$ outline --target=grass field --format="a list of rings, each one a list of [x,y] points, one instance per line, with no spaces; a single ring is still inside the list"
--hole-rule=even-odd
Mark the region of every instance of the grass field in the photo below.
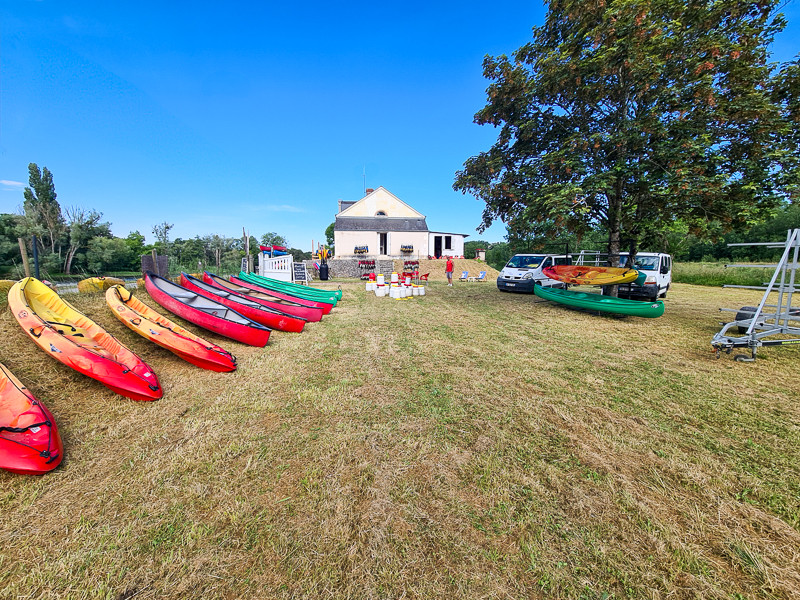
[[[202,333],[236,352],[239,371],[221,375],[197,369],[131,333],[109,313],[99,293],[68,298],[152,364],[165,388],[165,398],[153,403],[133,403],[48,358],[29,341],[5,306],[0,303],[0,358],[55,414],[65,443],[65,461],[53,474],[29,478],[0,472],[0,598],[355,598],[382,599],[419,598],[719,598],[800,598],[800,347],[766,348],[752,365],[713,357],[709,342],[724,317],[716,308],[753,304],[757,296],[747,291],[673,285],[663,318],[649,320],[578,313],[528,296],[499,293],[493,283],[456,283],[452,289],[435,280],[425,297],[397,301],[364,293],[363,284],[340,282],[345,296],[332,313],[300,334],[275,333],[266,349],[249,348]],[[137,296],[154,306],[143,290]]]

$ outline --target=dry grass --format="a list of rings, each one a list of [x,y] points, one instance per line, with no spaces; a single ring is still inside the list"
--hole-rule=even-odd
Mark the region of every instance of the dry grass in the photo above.
[[[99,293],[69,297],[153,365],[165,388],[165,398],[152,404],[128,401],[50,359],[31,344],[7,310],[0,313],[1,358],[55,413],[65,442],[66,460],[54,473],[36,478],[0,473],[0,588],[2,597],[81,598],[791,598],[800,597],[800,348],[765,348],[753,365],[713,359],[709,342],[721,319],[716,307],[754,304],[751,292],[675,285],[661,319],[616,318],[576,312],[526,296],[499,293],[493,284],[430,285],[427,297],[393,300],[364,293],[362,284],[343,283],[344,299],[332,313],[300,334],[275,333],[267,349],[249,348],[206,335],[235,350],[241,367],[233,374],[217,374],[197,369],[130,332],[110,314]]]
[[[463,270],[467,271],[470,277],[477,277],[481,271],[487,271],[486,280],[494,282],[499,272],[484,262],[473,259],[453,259],[454,267],[454,280],[458,280]],[[420,274],[429,273],[429,281],[446,281],[446,275],[445,271],[446,263],[446,259],[432,260],[424,259],[426,260],[419,260],[419,270]],[[399,272],[402,270],[403,260],[396,260],[394,263],[395,270]]]

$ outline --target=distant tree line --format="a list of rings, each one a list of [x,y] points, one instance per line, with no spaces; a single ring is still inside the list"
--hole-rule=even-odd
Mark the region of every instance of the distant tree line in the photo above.
[[[800,228],[800,205],[790,204],[779,208],[773,216],[743,232],[725,232],[721,226],[707,235],[700,236],[690,233],[688,225],[679,223],[661,235],[654,237],[652,244],[641,247],[641,251],[668,252],[679,262],[717,262],[721,261],[758,262],[769,262],[778,259],[783,250],[756,246],[727,246],[736,243],[784,242],[789,230]],[[520,233],[510,228],[503,242],[477,240],[465,242],[465,257],[474,258],[476,248],[486,249],[486,262],[494,268],[501,269],[511,256],[520,253],[563,253],[568,250],[574,254],[581,250],[606,252],[607,232],[599,229],[579,238],[575,235],[547,236]]]
[[[45,167],[41,169],[36,163],[29,164],[29,186],[24,189],[23,214],[0,214],[0,276],[17,278],[23,274],[18,238],[24,239],[27,253],[32,254],[32,242],[35,235],[42,277],[75,276],[130,272],[134,274],[140,272],[141,256],[155,251],[169,257],[170,272],[209,270],[237,271],[245,254],[245,240],[241,237],[233,238],[217,235],[196,236],[189,239],[178,238],[170,240],[169,232],[174,226],[164,221],[152,227],[152,243],[148,244],[145,235],[137,230],[122,238],[112,235],[111,222],[103,221],[101,212],[76,206],[62,208],[57,199],[52,173]],[[259,252],[259,244],[289,246],[286,238],[274,232],[268,232],[262,236],[260,242],[252,235],[249,240],[250,254],[256,257]],[[290,247],[288,251],[297,261],[310,258],[310,253]]]

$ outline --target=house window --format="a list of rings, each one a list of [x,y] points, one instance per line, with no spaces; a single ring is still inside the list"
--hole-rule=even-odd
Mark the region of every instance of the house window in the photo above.
[[[383,211],[378,211],[376,214],[376,216],[386,216],[386,213]]]
[[[450,236],[444,236],[445,249],[448,250],[452,250],[452,237]]]

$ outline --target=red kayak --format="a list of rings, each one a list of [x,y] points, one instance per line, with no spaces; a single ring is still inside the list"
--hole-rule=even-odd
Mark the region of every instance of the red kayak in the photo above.
[[[221,303],[213,300],[152,273],[148,271],[145,275],[145,287],[150,296],[160,305],[182,318],[208,330],[243,343],[255,346],[266,346],[271,332],[271,329],[253,321]]]
[[[260,304],[287,314],[305,319],[310,322],[317,322],[321,320],[323,313],[323,309],[283,299],[265,292],[261,292],[227,280],[205,271],[203,278],[204,283],[220,290],[236,293]]]
[[[225,305],[235,310],[244,316],[256,322],[267,326],[271,328],[289,332],[301,332],[307,321],[263,305],[254,300],[229,290],[221,289],[208,284],[185,273],[181,273],[180,283],[186,288]]]
[[[286,300],[305,306],[313,307],[322,309],[322,315],[329,314],[333,308],[333,304],[299,297],[283,292],[262,287],[239,278],[235,276],[230,276],[230,282],[249,289],[249,293],[256,292],[279,299]]]
[[[63,446],[52,413],[37,400],[31,393],[4,365],[0,364],[0,468],[16,473],[27,474],[41,474],[51,471],[61,463],[63,456]]]

